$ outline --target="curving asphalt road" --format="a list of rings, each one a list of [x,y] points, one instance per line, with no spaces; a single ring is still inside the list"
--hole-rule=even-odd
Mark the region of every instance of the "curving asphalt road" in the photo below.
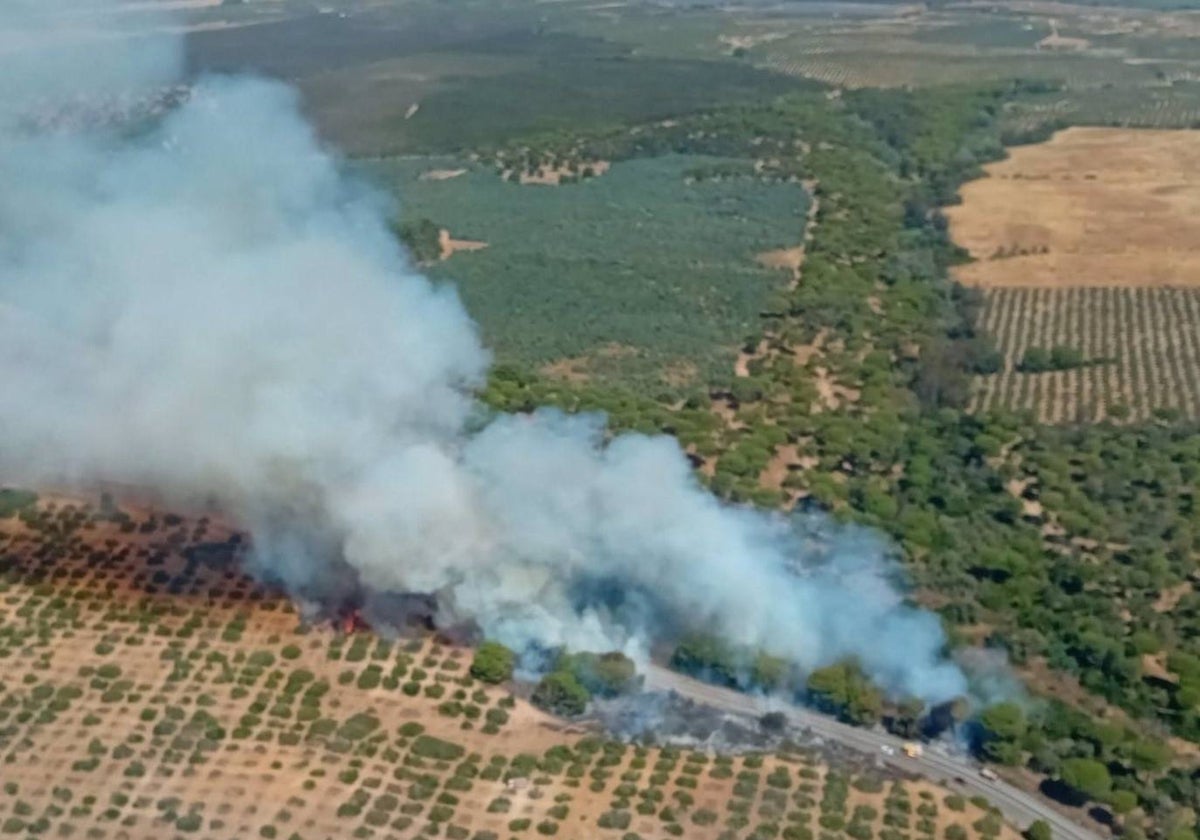
[[[1055,840],[1100,840],[1099,836],[1041,799],[999,780],[986,779],[979,775],[979,766],[968,759],[939,752],[936,747],[927,749],[918,758],[909,758],[902,753],[903,740],[885,733],[853,727],[811,710],[768,698],[751,695],[711,685],[652,664],[645,671],[645,689],[653,691],[670,691],[699,703],[729,712],[757,716],[770,712],[783,712],[792,724],[821,737],[873,755],[887,765],[931,779],[968,796],[982,795],[998,808],[1007,820],[1023,829],[1038,818],[1045,821],[1051,826]],[[891,748],[893,754],[884,753],[883,747]]]

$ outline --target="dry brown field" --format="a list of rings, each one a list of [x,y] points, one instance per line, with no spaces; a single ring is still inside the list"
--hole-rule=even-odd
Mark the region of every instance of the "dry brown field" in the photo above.
[[[962,186],[962,204],[946,209],[953,240],[969,250],[975,261],[956,270],[956,278],[965,285],[985,287],[1063,287],[1200,286],[1200,131],[1091,128],[1072,128],[1059,132],[1047,143],[1012,148],[1007,159],[986,166],[986,176]]]
[[[986,176],[963,186],[961,204],[946,210],[953,239],[969,251],[975,260],[954,270],[959,282],[983,289],[985,303],[980,324],[994,339],[1005,360],[999,373],[976,378],[971,410],[1024,410],[1046,423],[1131,422],[1154,416],[1200,418],[1200,131],[1074,128],[1059,132],[1048,143],[1012,149],[1008,159],[986,166]],[[1063,370],[1023,373],[1020,362],[1031,347],[1050,352],[1055,346],[1076,351],[1087,364]]]
[[[182,838],[401,838],[433,836],[462,840],[549,837],[577,840],[679,837],[892,840],[1018,840],[1015,832],[978,806],[927,784],[831,769],[816,753],[797,749],[770,755],[719,756],[686,749],[626,745],[543,714],[501,686],[484,686],[468,676],[472,651],[426,635],[395,641],[300,620],[289,601],[251,581],[237,566],[245,543],[238,534],[207,519],[59,497],[43,500],[0,523],[0,835],[124,840]]]

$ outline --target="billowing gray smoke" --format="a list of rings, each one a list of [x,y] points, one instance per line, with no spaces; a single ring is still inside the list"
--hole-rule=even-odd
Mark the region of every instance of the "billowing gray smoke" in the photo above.
[[[387,202],[344,178],[301,117],[293,93],[279,84],[243,79],[210,79],[156,128],[131,140],[95,132],[30,133],[19,108],[6,109],[0,143],[0,457],[7,481],[108,479],[156,486],[177,493],[216,494],[252,531],[261,572],[313,596],[343,562],[356,569],[363,585],[382,592],[437,592],[449,617],[476,620],[489,635],[518,646],[531,643],[644,654],[658,632],[702,628],[785,657],[806,670],[851,654],[887,689],[939,702],[963,691],[964,677],[942,655],[943,636],[935,616],[901,605],[882,546],[868,534],[809,517],[798,522],[720,503],[698,485],[674,439],[626,434],[606,442],[601,418],[544,413],[487,419],[471,394],[487,374],[488,356],[453,289],[417,275],[387,230]],[[1,53],[0,78],[23,80],[5,93],[34,107],[63,93],[64,79],[162,86],[170,81],[171,54],[156,41],[146,60],[106,47],[96,58],[116,60],[116,69],[44,66],[45,57],[67,54],[39,46],[36,25],[60,20],[39,0],[36,14],[18,22],[6,3],[3,29],[26,32]]]

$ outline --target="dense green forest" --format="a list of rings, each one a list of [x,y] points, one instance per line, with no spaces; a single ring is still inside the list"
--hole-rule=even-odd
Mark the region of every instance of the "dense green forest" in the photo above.
[[[794,177],[814,181],[818,211],[800,285],[781,285],[744,345],[772,348],[749,363],[750,376],[711,381],[710,392],[731,407],[738,423],[714,417],[707,398],[667,404],[635,389],[561,382],[510,366],[496,368],[486,396],[498,408],[516,411],[551,402],[572,410],[605,410],[613,428],[668,431],[716,464],[708,483],[729,500],[775,506],[795,499],[883,529],[900,544],[920,600],[940,611],[956,638],[1004,651],[1042,696],[1029,707],[983,717],[979,744],[993,760],[1027,765],[1073,795],[1100,801],[1136,836],[1139,826],[1177,838],[1190,829],[1178,809],[1199,805],[1200,780],[1163,737],[1168,730],[1192,742],[1200,738],[1200,598],[1194,589],[1199,518],[1194,496],[1200,460],[1195,428],[1161,422],[1143,426],[1041,427],[1021,415],[970,416],[962,410],[971,376],[996,364],[990,340],[973,329],[978,298],[948,280],[947,269],[965,256],[949,241],[939,206],[955,201],[958,184],[979,173],[979,165],[1002,154],[999,117],[1005,102],[1038,86],[1014,84],[903,93],[852,92],[836,100],[803,92],[759,106],[716,109],[632,133],[623,127],[584,136],[550,132],[485,154],[628,160],[675,153],[773,161],[765,177]],[[885,704],[851,671],[812,675],[800,691],[851,720],[884,719],[904,730],[903,704]],[[812,362],[797,365],[794,351],[820,337],[822,374],[857,390],[858,399],[812,411],[816,376]],[[763,487],[759,476],[785,444],[812,458],[813,467],[790,472],[781,489]],[[712,674],[714,664],[692,651],[676,662]],[[1041,513],[1030,516],[1024,503],[1036,499]]]

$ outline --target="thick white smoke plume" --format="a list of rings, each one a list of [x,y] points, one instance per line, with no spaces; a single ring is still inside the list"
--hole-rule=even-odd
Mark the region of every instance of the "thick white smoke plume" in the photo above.
[[[20,22],[6,3],[0,24],[29,36],[0,54],[0,78],[25,80],[22,90],[10,87],[0,135],[0,474],[6,482],[102,478],[221,498],[252,530],[260,570],[307,596],[318,595],[345,561],[376,592],[437,592],[449,617],[476,620],[488,634],[518,646],[529,643],[645,653],[658,632],[701,629],[783,656],[806,670],[851,654],[890,691],[940,702],[965,690],[961,673],[943,657],[943,634],[934,616],[903,605],[890,584],[883,546],[868,535],[808,517],[799,523],[719,503],[698,485],[674,439],[628,435],[605,442],[601,419],[552,413],[484,420],[471,391],[484,380],[489,360],[453,289],[418,276],[388,231],[386,202],[346,180],[299,114],[294,93],[278,84],[246,79],[208,79],[156,128],[130,140],[94,132],[31,133],[17,99],[32,108],[63,93],[63,80],[158,86],[170,81],[173,55],[157,41],[99,53],[114,67],[45,69],[44,56],[34,24],[58,20],[42,1]]]

